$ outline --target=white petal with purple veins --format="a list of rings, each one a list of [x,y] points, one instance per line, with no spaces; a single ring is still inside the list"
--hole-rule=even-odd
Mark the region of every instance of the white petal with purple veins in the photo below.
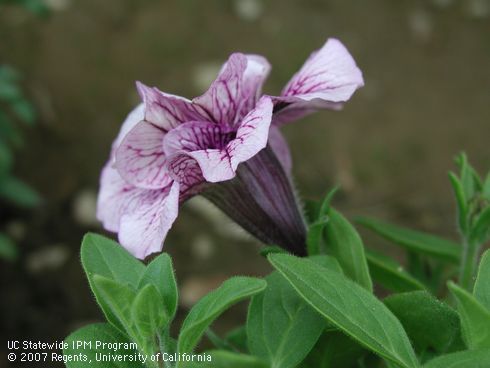
[[[123,178],[129,183],[139,188],[152,189],[156,189],[165,187],[172,181],[165,169],[165,155],[163,149],[163,139],[165,135],[165,131],[158,127],[145,121],[141,121],[127,134],[120,144],[116,151],[116,157],[115,166]]]
[[[227,150],[228,144],[235,136],[235,132],[228,126],[220,125],[210,122],[191,122],[184,124],[168,133],[164,139],[164,151],[167,156],[176,155],[172,160],[172,165],[173,171],[179,175],[180,179],[173,178],[176,180],[181,180],[187,175],[188,167],[193,162],[207,181],[217,181],[228,180],[234,176],[234,171],[232,168],[229,154]],[[209,180],[214,176],[219,176],[220,180]],[[178,161],[174,158],[178,156]]]
[[[182,151],[190,152],[205,149],[222,148],[234,137],[234,132],[230,127],[205,121],[193,121],[183,124],[166,134],[163,143],[163,148],[166,155],[169,156],[177,152]]]
[[[230,127],[207,122],[190,122],[182,125],[166,134],[163,143],[165,155],[169,157],[173,155],[188,156],[197,162],[202,172],[204,179],[209,182],[216,182],[228,180],[234,177],[237,166],[242,162],[248,160],[266,146],[272,115],[272,109],[273,105],[270,97],[262,97],[255,109],[249,112],[240,123],[235,133]],[[189,165],[185,159],[181,158],[180,165]],[[186,167],[182,166],[181,172],[185,174]],[[174,177],[175,180],[180,180]]]
[[[289,147],[283,135],[280,130],[277,126],[272,125],[270,128],[268,142],[271,148],[275,155],[278,159],[286,173],[289,175],[291,174],[292,166],[292,159]]]
[[[120,229],[120,222],[123,215],[129,212],[132,212],[137,209],[140,203],[140,199],[149,190],[137,188],[127,182],[123,179],[115,168],[114,169],[109,161],[103,169],[100,182],[100,186],[97,203],[97,219],[101,221],[105,229],[117,233]]]
[[[179,196],[179,183],[175,182],[163,190],[146,190],[141,192],[137,199],[138,205],[134,207],[134,210],[126,212],[121,218],[120,227],[118,237],[121,244],[131,253],[136,257],[142,259],[151,254],[162,250],[164,240],[178,214]]]
[[[280,123],[296,119],[320,108],[339,109],[342,103],[347,101],[357,89],[364,85],[362,74],[351,55],[342,43],[335,39],[329,39],[321,49],[313,53],[307,60],[300,70],[296,73],[283,90],[281,96],[274,99],[276,106],[277,113],[274,119],[274,123]]]
[[[245,55],[238,53],[234,53],[223,66],[217,78],[206,92],[192,101],[202,107],[209,115],[210,119],[204,119],[204,120],[211,120],[217,123],[224,124],[233,125],[239,115],[243,105],[242,86],[243,75],[246,69],[247,64],[247,60]],[[203,120],[203,119],[194,119],[195,120]]]
[[[138,91],[144,102],[145,109],[144,114],[144,119],[149,122],[161,128],[166,131],[170,130],[187,121],[200,120],[208,116],[204,110],[194,104],[189,100],[179,96],[164,93],[155,88],[149,87],[137,81]]]
[[[179,182],[180,186],[180,201],[182,202],[199,193],[206,182],[202,174],[202,171],[195,159],[182,152],[179,152],[169,157],[168,162],[168,169],[169,173],[175,181]]]
[[[208,149],[188,153],[189,156],[196,160],[206,181],[214,183],[232,179],[235,175],[235,170],[232,165],[232,159],[228,154],[226,150]]]
[[[272,111],[273,107],[272,100],[267,96],[263,96],[258,102],[254,110],[250,111],[244,118],[240,124],[236,134],[236,138],[231,141],[227,146],[226,150],[231,158],[232,167],[236,171],[238,164],[250,159],[254,156],[267,145],[268,135],[272,117]]]
[[[99,192],[97,202],[97,211],[96,215],[98,220],[102,222],[104,228],[110,231],[115,232],[119,231],[120,219],[128,204],[126,200],[128,198],[127,194],[131,193],[134,187],[123,180],[117,171],[117,170],[112,167],[112,163],[110,160],[103,169],[101,175]]]
[[[263,97],[257,104],[256,109],[247,114],[240,124],[235,137],[221,149],[206,149],[188,152],[188,155],[197,161],[202,171],[204,178],[209,182],[218,182],[232,179],[235,175],[236,170],[239,164],[253,157],[267,145],[268,134],[272,116],[272,100],[268,97]]]
[[[246,54],[247,61],[247,65],[244,73],[242,86],[244,99],[243,106],[241,113],[244,115],[254,108],[256,103],[261,95],[263,85],[270,72],[271,66],[267,59],[260,55]]]
[[[284,89],[281,95],[286,102],[288,97],[309,101],[318,98],[333,102],[345,102],[351,97],[355,90],[364,85],[363,81],[362,74],[351,55],[342,43],[335,39],[329,39],[321,49],[313,53],[298,72],[293,77]]]
[[[126,119],[123,123],[116,139],[113,144],[113,149],[116,149],[121,142],[129,131],[138,123],[144,119],[144,105],[145,104],[141,103],[133,109],[128,115]]]

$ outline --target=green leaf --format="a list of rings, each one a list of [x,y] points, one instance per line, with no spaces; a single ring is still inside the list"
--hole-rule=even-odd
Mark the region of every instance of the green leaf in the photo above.
[[[472,295],[462,288],[450,281],[448,286],[457,301],[463,334],[464,339],[469,349],[477,350],[476,349],[490,348],[490,311],[488,310],[475,299]]]
[[[437,258],[457,263],[460,258],[461,248],[457,243],[435,236],[425,233],[404,228],[373,219],[364,217],[361,217],[355,220],[363,226],[375,232],[379,235],[405,248],[416,252],[433,256]]]
[[[312,256],[308,257],[308,259],[317,264],[330,270],[338,273],[343,274],[343,271],[337,259],[332,256],[326,255],[315,255],[317,256]]]
[[[3,80],[0,84],[0,100],[9,102],[18,99],[22,97],[22,93],[21,90],[17,84],[13,82],[5,80]]]
[[[308,255],[316,255],[320,254],[320,251],[322,246],[323,236],[323,232],[325,227],[329,220],[325,215],[324,217],[320,218],[308,226],[307,239],[306,238],[307,251]]]
[[[248,355],[226,351],[218,350],[205,352],[205,354],[209,356],[209,361],[186,363],[181,363],[181,367],[186,368],[270,368],[266,363],[255,357]]]
[[[259,252],[261,256],[266,257],[267,257],[268,254],[273,253],[286,253],[288,252],[284,249],[280,247],[276,246],[265,246],[261,248]]]
[[[304,213],[308,224],[310,224],[316,221],[318,217],[320,212],[321,205],[322,204],[314,200],[306,199],[305,199],[303,204],[304,208]]]
[[[184,321],[181,329],[178,341],[178,353],[188,353],[192,351],[209,325],[222,313],[232,305],[238,302],[254,295],[264,290],[266,286],[266,282],[257,278],[247,277],[235,277],[225,281],[219,288],[208,294],[199,301],[191,310]]]
[[[108,324],[101,323],[99,324],[92,324],[84,327],[70,334],[65,340],[68,348],[63,350],[67,368],[85,368],[89,367],[98,368],[145,368],[143,363],[136,361],[128,361],[128,357],[135,357],[137,353],[137,349],[134,343],[130,342],[128,338]],[[97,361],[96,356],[97,352],[105,357],[112,357],[112,363],[107,362]],[[105,343],[114,346],[114,344],[121,344],[119,349],[114,350],[101,345]],[[79,359],[80,355],[88,359]],[[76,346],[80,343],[86,346]]]
[[[490,250],[487,250],[482,256],[480,260],[479,268],[475,284],[473,293],[476,299],[484,306],[490,311]]]
[[[326,236],[329,253],[333,255],[339,262],[346,275],[354,281],[368,290],[372,292],[372,281],[369,272],[364,250],[364,246],[359,235],[353,226],[338,212],[331,207],[328,212],[329,220],[326,226]]]
[[[329,221],[328,212],[330,208],[330,204],[334,196],[338,190],[338,187],[335,187],[329,191],[321,203],[311,204],[310,205],[306,212],[309,213],[309,223],[306,243],[307,245],[308,255],[317,255],[322,253],[324,229]]]
[[[302,298],[334,325],[360,343],[381,356],[398,364],[402,367],[419,367],[418,362],[407,336],[401,324],[385,305],[368,291],[340,274],[320,266],[307,259],[301,259],[290,255],[274,254],[269,256],[270,262],[291,284]]]
[[[6,199],[16,205],[28,208],[37,206],[40,204],[41,200],[38,194],[29,186],[20,180],[16,178],[9,176],[0,181],[0,196]]]
[[[0,233],[0,257],[9,261],[13,261],[17,259],[18,255],[18,250],[14,243],[6,236],[5,235]]]
[[[97,234],[91,233],[87,233],[82,240],[81,253],[81,259],[84,270],[92,286],[91,278],[93,274],[97,274],[121,283],[127,283],[137,290],[139,282],[142,275],[145,271],[145,266],[130,254],[120,245],[112,240]]]
[[[428,271],[429,267],[430,267],[426,260],[424,256],[412,251],[407,251],[406,254],[407,272],[414,277],[420,281],[426,284],[430,283],[430,278],[426,275],[433,270]]]
[[[95,292],[96,290],[97,300],[107,319],[113,326],[128,334],[132,338],[136,337],[137,335],[132,317],[131,308],[136,296],[136,292],[127,284],[123,284],[103,276],[97,275],[92,275],[94,290]]]
[[[309,368],[313,367],[318,368],[334,368],[338,367],[345,368],[358,367],[356,364],[359,358],[367,351],[351,338],[343,333],[336,331],[331,331],[323,334],[320,338],[315,346],[300,366],[300,368]]]
[[[17,70],[8,65],[1,65],[0,68],[0,83],[9,82],[15,82],[19,80],[20,80],[20,75]]]
[[[0,110],[0,137],[4,140],[5,144],[7,141],[15,147],[22,147],[24,141],[22,135],[22,133],[16,125],[9,116]]]
[[[388,290],[395,292],[403,292],[419,290],[424,290],[425,286],[419,281],[408,273],[404,269],[401,265],[392,259],[383,255],[367,249],[366,253],[367,259],[372,276],[374,280]]]
[[[483,244],[490,240],[490,206],[488,206],[480,213],[473,226],[471,232],[470,237],[470,241],[479,244]]]
[[[82,241],[81,252],[81,257],[82,265],[87,276],[91,288],[99,305],[103,311],[107,319],[119,329],[124,332],[126,327],[121,324],[118,317],[112,311],[111,305],[106,301],[104,296],[99,289],[95,287],[93,277],[96,275],[102,276],[123,285],[130,285],[134,291],[138,289],[138,281],[145,270],[145,266],[126,251],[122,246],[111,240],[100,235],[89,233],[84,236]],[[129,309],[130,304],[124,303]]]
[[[24,99],[20,99],[11,103],[10,107],[12,111],[19,120],[24,123],[30,125],[34,125],[36,118],[36,113],[31,103]]]
[[[444,355],[434,359],[425,364],[422,368],[486,368],[490,367],[490,349],[481,350],[463,351],[455,353]]]
[[[232,345],[228,344],[225,340],[218,335],[210,328],[208,328],[205,332],[206,337],[207,337],[216,349],[221,350],[236,351],[236,350]]]
[[[339,190],[339,186],[335,186],[329,191],[322,202],[321,206],[319,210],[319,215],[322,216],[328,214],[328,213],[330,209],[331,202],[333,198],[338,191]]]
[[[465,153],[462,153],[456,158],[456,162],[460,168],[461,172],[460,176],[461,178],[461,183],[467,200],[471,200],[481,185],[479,181],[479,177],[471,166],[468,162],[467,157]]]
[[[484,182],[482,186],[482,194],[484,198],[490,201],[490,172],[489,172],[486,177]]]
[[[467,200],[463,186],[461,182],[457,176],[453,172],[449,172],[449,178],[455,195],[458,212],[458,220],[460,229],[463,234],[466,233],[468,226],[467,220],[468,206]]]
[[[225,342],[229,345],[233,346],[234,347],[238,350],[245,352],[248,352],[247,335],[245,326],[241,326],[239,327],[234,329],[228,333],[225,337]]]
[[[0,181],[4,179],[1,178],[5,177],[12,167],[13,159],[12,154],[10,150],[6,144],[2,141],[0,139]]]
[[[438,300],[425,291],[410,292],[392,295],[383,300],[385,304],[401,322],[410,339],[413,343],[415,349],[418,353],[422,353],[428,350],[433,350],[440,354],[445,353],[452,350],[455,346],[461,348],[460,339],[461,331],[459,317],[457,312],[444,303]]]
[[[15,5],[21,7],[39,17],[44,17],[50,14],[50,9],[47,4],[48,2],[44,0],[0,0],[0,6],[2,3]]]
[[[271,368],[293,368],[302,361],[315,344],[326,325],[324,319],[300,297],[286,280],[278,272],[274,272],[266,278],[267,284],[266,290],[262,293],[253,297],[249,307],[247,325],[248,346],[252,354],[269,362]]]
[[[139,335],[144,338],[152,340],[169,322],[169,317],[163,303],[163,298],[155,286],[151,284],[148,284],[139,291],[134,300],[131,307],[131,313],[132,321],[135,325]]]
[[[154,285],[163,298],[163,306],[165,307],[167,316],[171,320],[173,319],[176,313],[178,305],[178,290],[175,277],[174,270],[171,258],[168,254],[163,253],[151,261],[142,274],[138,284],[138,290],[148,284]]]

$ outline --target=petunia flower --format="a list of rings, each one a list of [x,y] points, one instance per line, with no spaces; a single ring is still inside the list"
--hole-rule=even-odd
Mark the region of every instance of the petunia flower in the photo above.
[[[135,256],[142,259],[161,250],[165,238],[178,214],[179,205],[193,196],[200,194],[206,197],[246,230],[265,243],[278,245],[297,255],[305,255],[306,226],[291,180],[291,160],[288,147],[278,128],[282,124],[296,119],[320,108],[339,109],[363,83],[362,75],[349,53],[339,41],[331,38],[321,49],[312,54],[300,70],[286,86],[280,96],[274,97],[262,95],[262,86],[271,68],[266,59],[258,55],[232,54],[221,70],[217,78],[203,95],[191,100],[162,92],[137,82],[137,88],[143,102],[130,113],[112,147],[110,159],[102,171],[98,201],[97,216],[107,230],[118,233],[120,243]]]

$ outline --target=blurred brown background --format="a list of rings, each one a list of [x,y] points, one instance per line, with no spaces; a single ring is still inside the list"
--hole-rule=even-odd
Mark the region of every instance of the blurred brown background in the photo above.
[[[364,73],[366,86],[358,91],[342,112],[320,112],[284,129],[294,156],[294,172],[298,189],[305,197],[318,198],[337,182],[344,189],[334,202],[347,215],[371,215],[454,238],[454,205],[447,177],[454,155],[464,149],[480,172],[490,168],[490,4],[488,0],[375,1],[318,0],[290,1],[241,0],[231,1],[83,0],[48,0],[52,13],[42,20],[17,7],[0,7],[0,62],[13,65],[24,74],[24,88],[39,112],[38,126],[25,130],[27,146],[17,155],[15,173],[38,190],[44,203],[34,211],[22,211],[0,203],[0,228],[17,241],[21,257],[14,263],[0,261],[1,341],[18,338],[47,341],[61,339],[78,326],[102,319],[90,294],[79,261],[79,245],[85,231],[102,231],[93,217],[99,173],[108,156],[110,146],[126,114],[138,101],[134,83],[137,79],[171,93],[192,97],[201,94],[231,51],[264,54],[274,66],[264,92],[276,95],[314,49],[319,48],[328,37],[336,37],[346,44]],[[270,268],[257,252],[259,246],[201,200],[185,205],[167,240],[165,249],[173,256],[182,292],[182,314],[204,290],[233,274],[266,274]],[[217,328],[219,332],[244,320],[244,314],[231,312],[226,314]],[[377,238],[366,236],[368,246],[379,246]],[[0,350],[5,357],[6,343],[1,342]],[[1,357],[0,368],[7,363]]]

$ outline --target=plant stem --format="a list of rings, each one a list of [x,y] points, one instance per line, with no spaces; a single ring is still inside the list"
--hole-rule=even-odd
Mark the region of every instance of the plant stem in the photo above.
[[[461,262],[460,275],[459,280],[462,287],[471,292],[473,285],[474,279],[474,275],[478,253],[481,245],[476,242],[472,241],[468,241],[467,237],[465,237],[463,247],[463,252]]]
[[[148,360],[147,361],[146,366],[150,367],[151,368],[161,368],[161,364],[160,361],[153,361],[152,362],[151,357],[159,349],[157,348],[158,344],[157,341],[153,341],[152,345],[150,349],[145,349],[145,354]]]
[[[164,363],[163,360],[163,354],[165,353],[169,354],[173,354],[171,347],[169,329],[165,328],[163,332],[158,334],[159,348],[161,355],[162,360],[161,361],[162,367],[173,368],[174,366],[173,362],[168,361]]]
[[[236,352],[240,352],[234,346],[226,341],[220,337],[210,328],[208,328],[205,333],[206,335],[217,349],[228,350],[232,350]]]

